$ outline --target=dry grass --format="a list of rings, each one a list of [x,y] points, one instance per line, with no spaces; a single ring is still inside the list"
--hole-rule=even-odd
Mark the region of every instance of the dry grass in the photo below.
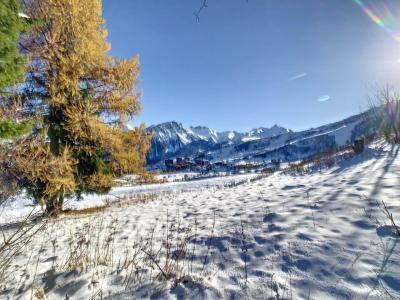
[[[160,194],[152,193],[146,193],[140,194],[130,193],[132,194],[127,194],[120,197],[114,196],[114,198],[107,199],[105,204],[93,207],[78,209],[68,209],[63,211],[59,216],[81,216],[104,213],[105,211],[111,207],[115,207],[119,208],[128,207],[132,205],[143,204],[153,201],[160,197]],[[172,192],[165,192],[161,195],[167,195]]]
[[[397,224],[387,204],[382,200],[381,203],[377,203],[379,208],[380,208],[386,219],[392,227],[397,236],[400,237],[400,228]]]
[[[74,270],[87,271],[91,268],[94,268],[101,265],[104,266],[113,266],[114,250],[114,240],[117,227],[117,219],[113,219],[105,228],[101,227],[95,227],[91,222],[91,220],[83,225],[77,232],[71,234],[69,244],[69,248],[65,257],[59,265],[59,269],[62,271],[70,271]],[[100,226],[102,226],[104,219],[100,219]]]
[[[75,210],[69,209],[70,210],[65,210],[59,215],[73,216],[77,216],[93,214],[104,212],[110,205],[108,204],[103,205],[94,207],[79,209]]]
[[[368,209],[364,208],[364,212],[366,217],[368,218],[370,222],[374,224],[377,228],[387,226],[387,228],[391,228],[392,232],[397,236],[400,237],[400,227],[397,223],[392,213],[390,208],[384,200],[380,201],[376,200],[374,201],[364,196],[359,198],[365,200],[363,201],[375,202],[377,208],[373,209]]]
[[[18,254],[26,249],[32,240],[34,236],[44,229],[47,225],[48,219],[40,220],[37,222],[31,220],[33,209],[30,214],[24,218],[24,220],[19,223],[13,224],[12,227],[7,230],[0,226],[1,239],[0,246],[0,291],[1,289],[1,284],[10,274],[8,270],[12,262]]]
[[[200,256],[201,245],[197,235],[197,221],[193,224],[184,224],[178,216],[170,217],[167,212],[166,222],[161,225],[150,227],[145,234],[127,237],[124,249],[117,248],[117,235],[124,225],[116,219],[108,220],[102,215],[92,219],[70,233],[67,251],[56,265],[54,271],[61,272],[75,271],[92,273],[92,283],[99,282],[99,274],[104,274],[118,273],[120,284],[126,289],[133,285],[147,282],[172,280],[174,287],[181,282],[195,281],[200,282],[202,277],[206,274],[210,258],[210,251],[214,234],[215,219],[209,235],[202,246],[207,248],[203,257],[203,265],[196,270],[193,266],[194,258]],[[56,252],[57,241],[53,243],[54,252]]]
[[[46,300],[47,298],[44,291],[42,287],[34,287],[33,290],[32,299],[35,300]]]

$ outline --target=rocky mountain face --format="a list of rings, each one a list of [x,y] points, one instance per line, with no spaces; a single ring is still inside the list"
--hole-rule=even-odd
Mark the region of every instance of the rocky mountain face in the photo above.
[[[185,154],[190,156],[205,152],[211,151],[227,145],[238,144],[248,141],[274,137],[291,131],[285,128],[275,125],[270,128],[260,127],[245,133],[241,133],[234,131],[217,132],[205,126],[199,126],[186,128],[180,123],[172,121],[148,127],[147,130],[153,133],[152,146],[147,160],[151,163],[157,162],[165,158],[169,158],[175,155],[181,155]]]
[[[150,127],[146,130],[153,132],[152,146],[147,161],[152,164],[160,162],[167,158],[174,158],[179,156],[190,157],[204,156],[213,161],[227,160],[268,161],[274,159],[279,159],[285,161],[291,161],[299,159],[345,145],[364,135],[369,135],[372,131],[368,121],[369,112],[345,118],[341,121],[299,132],[294,132],[286,128],[276,125],[269,128],[261,127],[242,133],[234,131],[217,132],[205,126],[199,126],[186,128],[182,124],[175,122],[168,122]]]

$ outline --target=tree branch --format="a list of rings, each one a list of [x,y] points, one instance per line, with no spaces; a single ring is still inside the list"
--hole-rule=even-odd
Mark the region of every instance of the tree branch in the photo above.
[[[203,0],[201,7],[199,8],[197,12],[194,12],[195,18],[196,16],[196,21],[199,22],[200,22],[200,15],[204,9],[208,7],[207,4],[207,0]]]

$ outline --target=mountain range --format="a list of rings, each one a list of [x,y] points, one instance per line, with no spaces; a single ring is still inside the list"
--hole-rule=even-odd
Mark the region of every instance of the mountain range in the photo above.
[[[301,159],[337,147],[343,146],[364,135],[371,135],[373,131],[368,120],[369,112],[365,112],[337,122],[306,130],[296,132],[284,127],[276,125],[269,128],[261,127],[245,132],[230,131],[218,132],[205,126],[185,127],[180,123],[172,121],[148,127],[147,130],[153,133],[151,148],[148,157],[148,164],[157,164],[168,158],[183,157],[205,157],[212,161],[221,161],[225,160],[234,161],[269,161],[275,159],[279,159],[283,161],[291,161]]]

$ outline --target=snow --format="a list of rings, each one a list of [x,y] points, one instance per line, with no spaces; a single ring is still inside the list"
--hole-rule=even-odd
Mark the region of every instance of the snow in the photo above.
[[[343,146],[349,143],[351,140],[352,133],[355,127],[358,123],[359,122],[354,122],[356,123],[349,124],[342,127],[335,131],[334,133],[336,144],[340,146]]]
[[[203,140],[210,141],[215,142],[213,143],[218,143],[218,133],[211,129],[207,127],[202,126],[199,126],[195,127],[190,127],[188,130],[194,134],[192,135],[197,135],[197,137]]]
[[[242,138],[242,142],[247,142],[251,141],[260,140],[261,138],[257,136],[250,136],[248,137],[244,137]]]
[[[338,146],[343,146],[348,144],[351,140],[352,133],[356,125],[357,125],[361,122],[357,121],[349,124],[345,124],[337,128],[333,129],[314,135],[308,137],[303,140],[310,139],[312,139],[319,136],[326,135],[333,136],[335,137],[335,141]],[[297,140],[290,143],[294,143],[298,142]]]
[[[74,210],[91,208],[99,206],[107,205],[124,197],[141,194],[146,194],[187,191],[213,187],[223,187],[227,185],[235,184],[246,181],[256,177],[256,174],[246,174],[220,177],[188,181],[182,181],[187,175],[190,179],[199,174],[195,172],[168,174],[156,176],[160,179],[167,179],[167,183],[155,184],[148,184],[116,187],[111,190],[108,194],[102,195],[91,194],[83,195],[81,200],[73,199],[66,199],[65,208]],[[19,221],[23,220],[30,212],[39,213],[42,209],[39,204],[34,205],[24,192],[18,197],[11,199],[0,206],[0,225]],[[136,175],[128,175],[122,178],[122,182],[129,180],[135,180]]]
[[[288,129],[277,125],[275,125],[270,128],[266,128],[260,127],[262,128],[256,128],[247,133],[247,138],[244,138],[247,140],[252,137],[265,138],[276,136],[289,133],[292,132]],[[242,140],[245,141],[243,138]]]
[[[109,196],[152,194],[154,198],[138,203],[127,199],[111,205],[102,212],[76,216],[66,215],[50,221],[45,230],[33,239],[27,250],[18,255],[12,263],[9,278],[0,283],[0,299],[31,298],[33,282],[35,288],[41,288],[49,299],[90,299],[101,294],[102,298],[111,299],[161,298],[168,299],[385,299],[400,299],[400,244],[398,238],[378,207],[376,201],[385,201],[396,220],[400,220],[400,185],[400,147],[379,142],[371,146],[363,153],[324,171],[297,176],[278,173],[258,180],[252,175],[242,175],[189,182],[169,182],[164,184],[114,188]],[[174,237],[181,237],[189,230],[188,255],[181,269],[184,279],[163,281],[155,278],[160,270],[149,262],[143,266],[143,277],[137,282],[125,282],[130,270],[118,269],[127,253],[133,253],[135,242],[152,240],[154,249],[162,249],[171,224],[175,226]],[[88,229],[93,244],[97,233],[105,234],[112,229],[113,263],[71,271],[62,268],[74,238]],[[2,217],[6,214],[23,209],[13,201],[13,205],[3,208]],[[98,204],[103,197],[85,196],[81,203]],[[165,257],[161,255],[159,265],[164,267]],[[227,186],[233,180],[241,184]],[[1,294],[2,285],[5,291]]]

